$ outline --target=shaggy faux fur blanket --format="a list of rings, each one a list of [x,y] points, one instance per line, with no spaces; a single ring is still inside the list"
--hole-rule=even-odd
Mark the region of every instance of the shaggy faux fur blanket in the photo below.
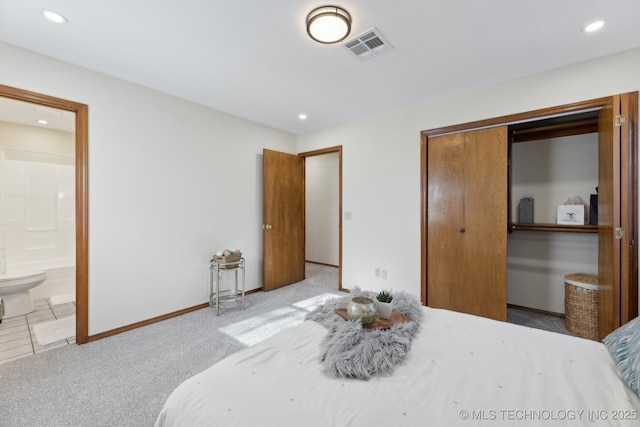
[[[420,302],[415,297],[403,292],[394,293],[394,310],[408,317],[411,321],[403,323],[396,324],[387,329],[364,331],[361,321],[347,321],[334,311],[338,308],[345,308],[350,299],[356,296],[362,296],[375,300],[376,293],[353,288],[350,296],[331,300],[316,309],[307,315],[307,319],[317,321],[330,330],[322,344],[321,361],[328,376],[339,378],[354,378],[368,380],[374,375],[390,375],[397,364],[404,362],[410,349],[413,338],[419,329],[423,314]]]

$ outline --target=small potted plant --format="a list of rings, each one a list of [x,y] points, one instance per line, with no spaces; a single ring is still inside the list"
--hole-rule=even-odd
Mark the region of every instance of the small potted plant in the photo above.
[[[387,291],[380,291],[376,297],[376,307],[380,318],[385,319],[390,319],[392,314],[393,306],[393,296]]]

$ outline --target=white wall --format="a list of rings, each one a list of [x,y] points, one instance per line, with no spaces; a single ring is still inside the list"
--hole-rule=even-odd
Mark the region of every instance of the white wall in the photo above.
[[[595,188],[598,184],[598,134],[594,133],[567,137],[516,143],[512,145],[512,221],[518,222],[518,205],[521,198],[531,196],[534,200],[534,223],[557,223],[557,206],[566,202],[569,197],[579,196],[586,205],[585,223],[588,223],[590,194],[596,194]],[[586,234],[515,231],[508,235],[508,278],[507,301],[512,304],[544,310],[556,313],[564,313],[564,275],[581,272],[597,275],[598,255],[598,234]]]
[[[306,157],[305,162],[305,200],[306,204],[305,213],[306,226],[305,231],[305,259],[309,261],[338,266],[339,262],[339,153],[329,153],[321,155]]]
[[[358,120],[298,136],[298,151],[302,152],[337,145],[343,145],[343,211],[352,211],[352,221],[343,221],[343,285],[347,288],[357,285],[372,290],[391,288],[420,295],[420,131],[494,117],[523,112],[632,91],[640,90],[640,48],[623,53],[504,83],[491,87],[432,101],[399,111]],[[374,265],[388,269],[387,281],[374,277]]]
[[[578,196],[588,206],[590,202],[590,194],[597,194],[595,189],[598,185],[598,133],[594,133],[567,137],[516,143],[512,145],[512,221],[517,222],[518,206],[521,198],[531,196],[534,200],[534,223],[555,223],[557,219],[557,206],[563,204],[571,197]],[[585,214],[585,223],[588,223],[588,208]]]
[[[95,334],[203,303],[208,300],[208,262],[215,251],[225,247],[242,249],[247,261],[246,279],[247,289],[262,287],[262,183],[262,148],[295,153],[295,136],[173,97],[12,46],[0,42],[0,83],[6,85],[87,104],[89,111],[89,335]]]

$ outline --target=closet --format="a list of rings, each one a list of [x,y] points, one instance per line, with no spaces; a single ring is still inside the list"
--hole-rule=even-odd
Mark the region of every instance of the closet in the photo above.
[[[597,233],[599,335],[603,336],[637,315],[638,307],[637,278],[637,168],[636,164],[638,97],[635,92],[470,123],[423,131],[421,135],[421,187],[422,191],[421,260],[422,300],[426,305],[504,320],[506,316],[506,289],[507,235],[523,229],[544,233]],[[596,134],[598,149],[598,208],[599,224],[595,226],[559,226],[554,222],[519,224],[512,215],[510,153],[511,144],[526,141],[565,137],[579,134]]]

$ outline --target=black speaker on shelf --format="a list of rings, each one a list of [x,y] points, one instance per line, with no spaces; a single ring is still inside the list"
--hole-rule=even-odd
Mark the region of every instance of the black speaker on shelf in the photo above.
[[[590,197],[590,207],[589,220],[589,224],[593,225],[597,225],[598,223],[598,195],[596,194],[591,194]],[[597,187],[596,190],[597,192]]]
[[[534,206],[534,199],[531,197],[523,197],[520,201],[519,205],[518,214],[518,222],[522,224],[533,224]]]

